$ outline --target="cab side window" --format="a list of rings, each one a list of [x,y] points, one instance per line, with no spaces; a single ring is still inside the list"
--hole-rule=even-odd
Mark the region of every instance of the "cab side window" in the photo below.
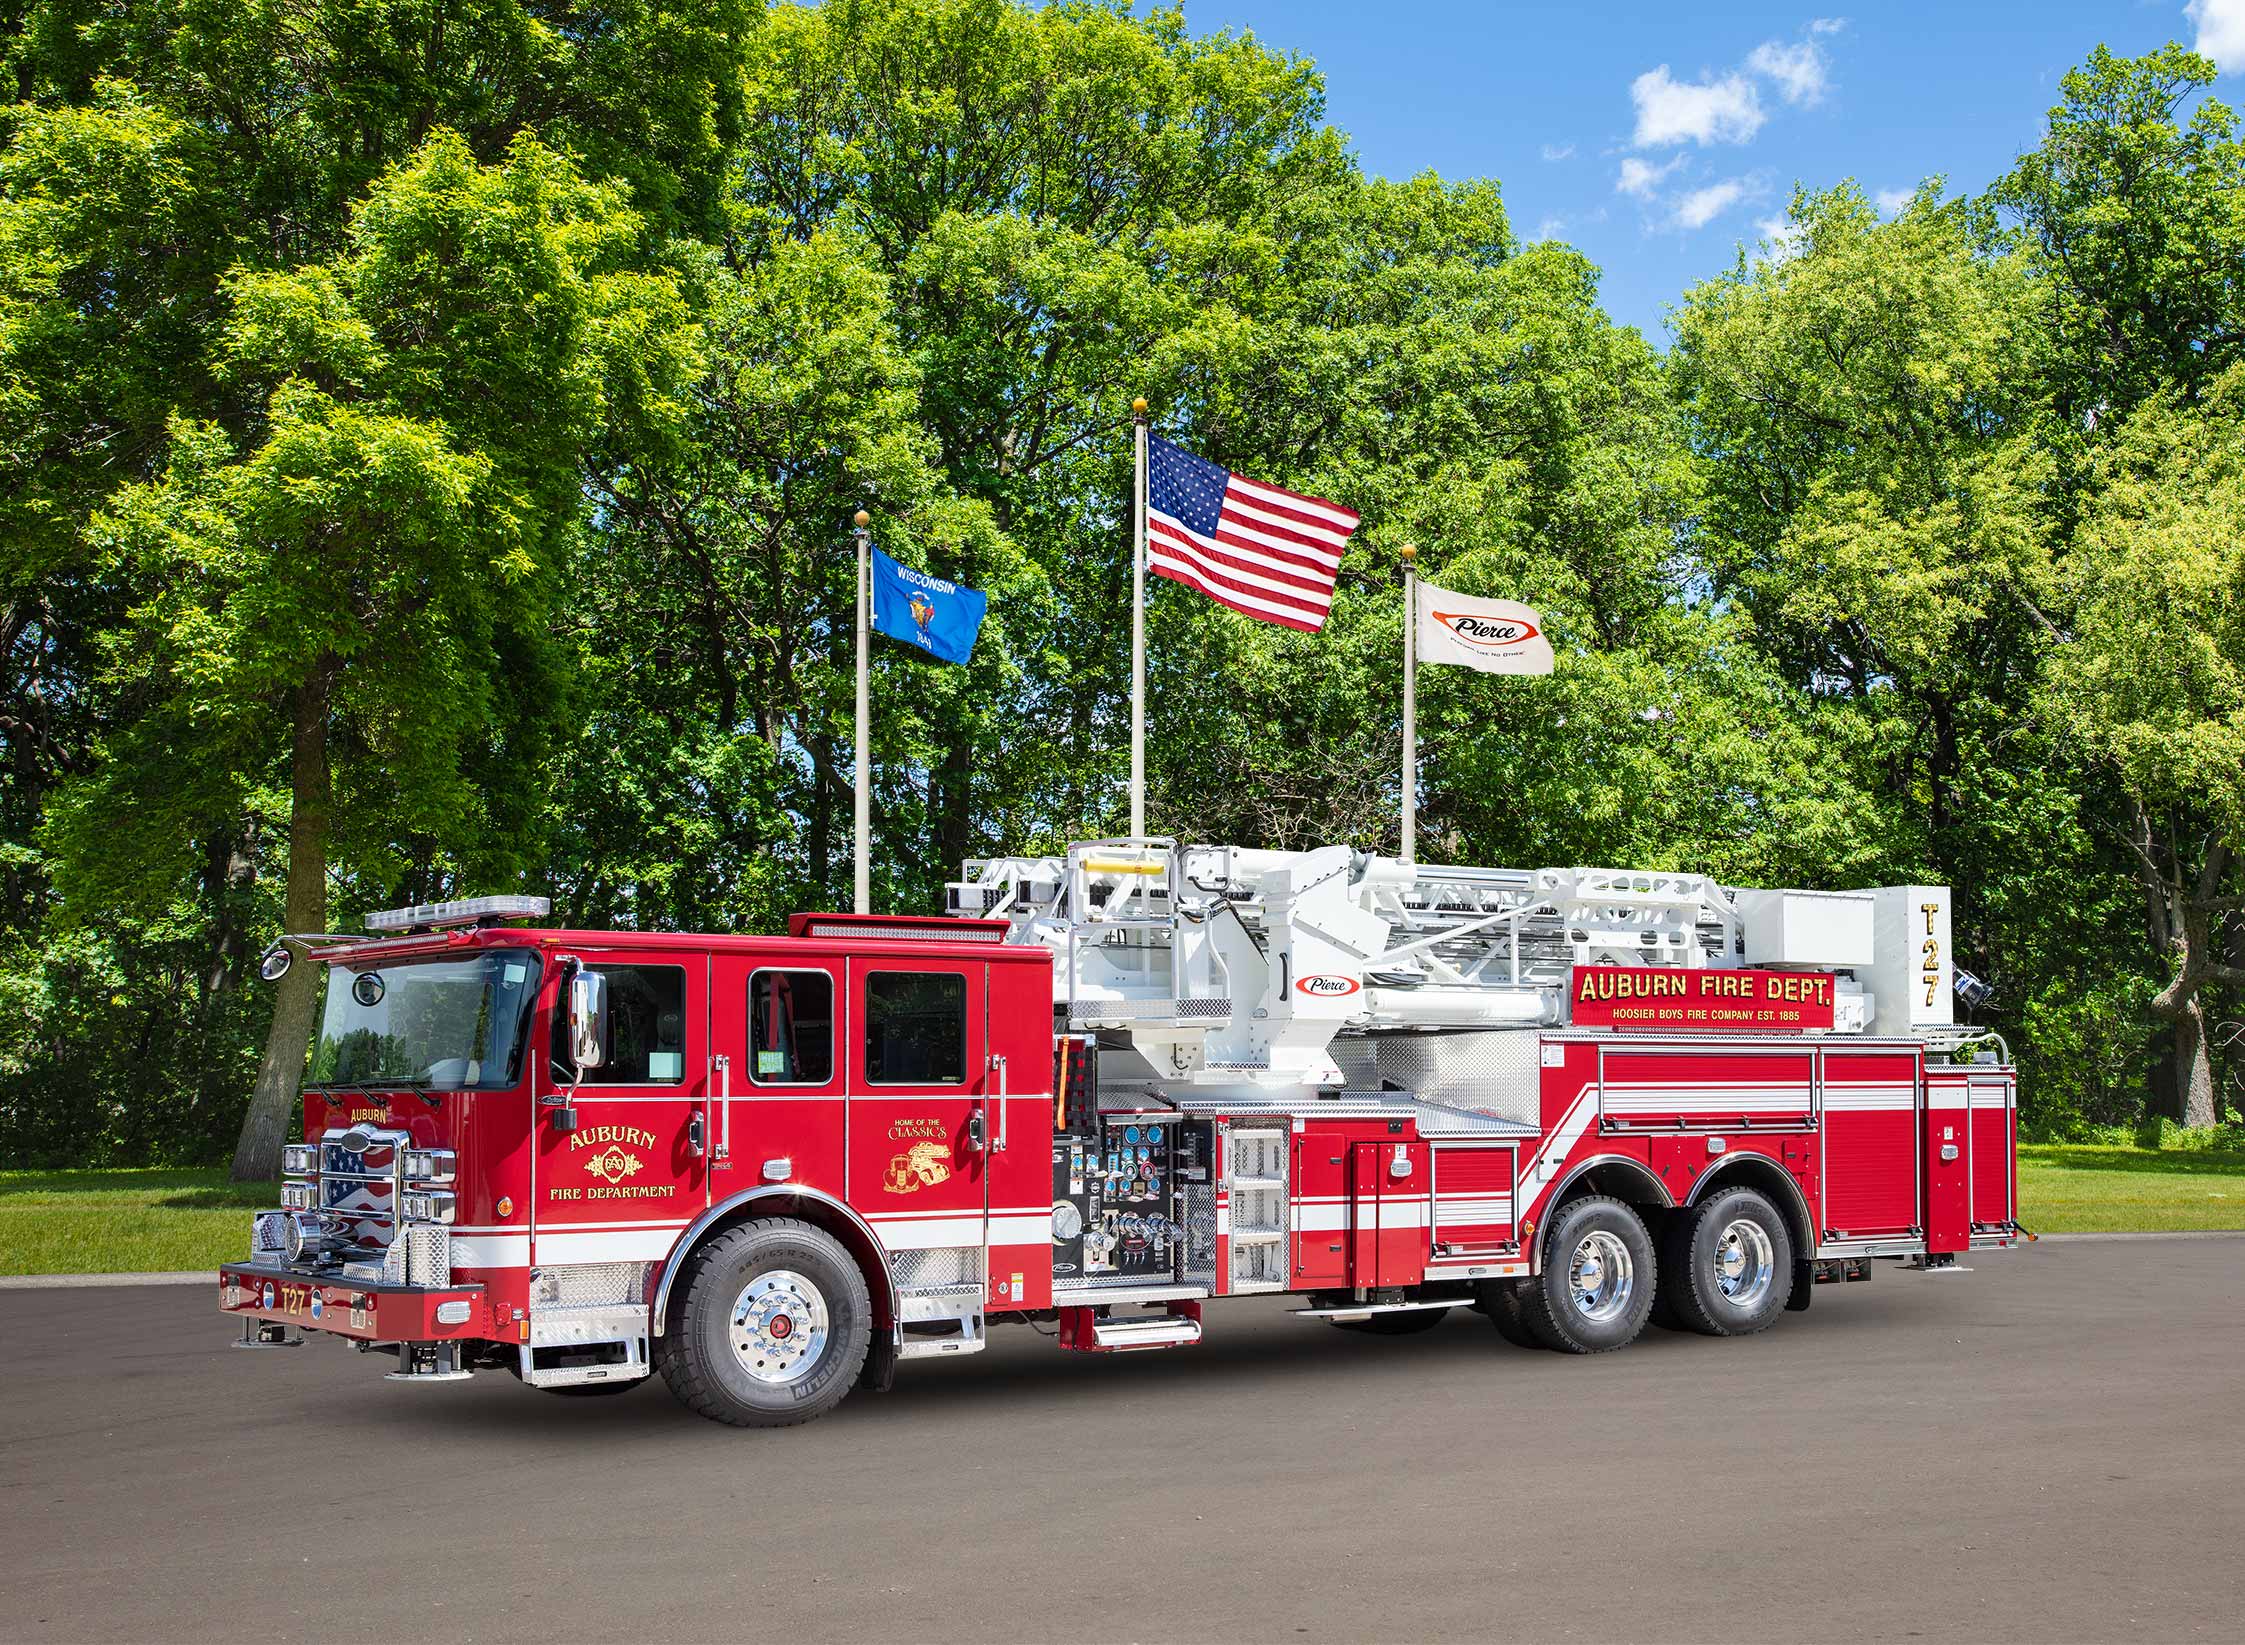
[[[967,989],[965,976],[952,973],[916,972],[872,972],[867,975],[865,998],[865,1070],[869,1084],[962,1084],[966,1081]]]
[[[833,1068],[833,980],[824,970],[760,970],[749,980],[750,1078],[757,1085],[824,1085],[831,1079]]]
[[[674,1085],[685,1079],[686,971],[674,965],[596,965],[588,967],[608,978],[609,1016],[608,1060],[605,1066],[586,1072],[587,1086]],[[560,1064],[568,1061],[565,1013],[556,1010],[550,1055]]]

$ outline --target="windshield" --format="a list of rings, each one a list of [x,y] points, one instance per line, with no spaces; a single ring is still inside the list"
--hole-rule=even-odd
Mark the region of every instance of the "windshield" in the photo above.
[[[446,1088],[501,1088],[513,1085],[519,1073],[541,971],[537,956],[524,951],[492,950],[461,957],[331,967],[320,1032],[312,1054],[308,1084],[337,1086],[392,1084]]]

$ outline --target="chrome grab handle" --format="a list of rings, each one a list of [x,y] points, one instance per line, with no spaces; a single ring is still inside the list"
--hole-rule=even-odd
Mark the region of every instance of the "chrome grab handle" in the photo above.
[[[1007,1147],[1007,1059],[1004,1055],[994,1054],[988,1060],[997,1077],[997,1099],[998,1119],[997,1136],[992,1148],[992,1152],[1004,1152]]]
[[[730,1162],[730,1108],[729,1081],[730,1057],[719,1053],[712,1058],[718,1091],[719,1116],[718,1139],[712,1164],[722,1165]]]

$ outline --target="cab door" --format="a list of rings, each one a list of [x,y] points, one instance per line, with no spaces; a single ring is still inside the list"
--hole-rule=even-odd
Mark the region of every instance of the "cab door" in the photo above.
[[[986,1034],[987,964],[909,954],[892,957],[852,957],[848,962],[848,1201],[870,1220],[890,1252],[950,1250],[951,1259],[920,1259],[902,1266],[955,1284],[983,1278],[987,1237],[987,1165],[995,1115],[990,1112]]]
[[[705,1031],[707,965],[704,956],[639,951],[585,961],[608,979],[608,1060],[567,1091],[553,1078],[553,1064],[561,1058],[567,980],[555,966],[548,1039],[540,1063],[539,1096],[566,1097],[566,1104],[542,1101],[535,1106],[537,1141],[531,1212],[534,1265],[658,1260],[667,1253],[679,1229],[708,1205],[707,1148],[701,1131],[708,1063]],[[562,1130],[562,1114],[574,1111],[575,1129]]]
[[[712,960],[709,1019],[711,1076],[708,1130],[712,1202],[764,1183],[791,1182],[845,1198],[844,1124],[847,1083],[843,1057],[848,1017],[845,968],[839,956],[721,953]]]

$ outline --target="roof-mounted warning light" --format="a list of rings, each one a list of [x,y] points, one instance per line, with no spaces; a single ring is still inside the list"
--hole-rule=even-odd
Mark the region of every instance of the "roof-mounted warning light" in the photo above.
[[[876,915],[798,913],[790,916],[789,935],[795,937],[1003,944],[1011,927],[1005,919],[973,919],[942,916]]]
[[[542,896],[500,895],[453,900],[369,913],[363,922],[369,931],[408,932],[496,924],[508,920],[536,918],[549,914],[550,900]]]

